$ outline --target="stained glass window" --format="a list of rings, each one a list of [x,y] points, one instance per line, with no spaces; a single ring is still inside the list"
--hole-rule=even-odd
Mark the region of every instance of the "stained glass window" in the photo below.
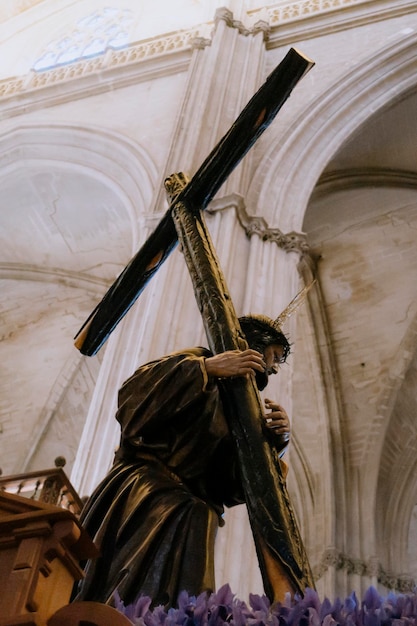
[[[71,33],[67,34],[63,37],[50,42],[42,54],[36,61],[32,68],[36,71],[41,71],[80,60],[97,56],[103,54],[108,48],[119,49],[127,46],[129,42],[129,32],[133,17],[132,11],[112,8],[104,8],[78,21]]]

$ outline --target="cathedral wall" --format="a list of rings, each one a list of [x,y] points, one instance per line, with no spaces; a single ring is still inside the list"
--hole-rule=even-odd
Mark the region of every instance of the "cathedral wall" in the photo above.
[[[67,470],[81,495],[89,494],[111,464],[119,433],[113,419],[117,389],[138,364],[184,346],[207,343],[180,250],[175,251],[97,356],[83,359],[72,345],[72,338],[103,294],[152,230],[167,207],[163,185],[164,176],[183,169],[192,175],[262,82],[293,44],[316,62],[272,124],[222,188],[207,213],[207,221],[238,313],[259,312],[277,316],[301,286],[318,277],[304,308],[290,318],[285,328],[294,344],[292,357],[270,389],[292,416],[293,440],[289,455],[289,487],[321,593],[333,596],[381,582],[377,568],[382,565],[397,585],[398,575],[416,575],[415,490],[413,480],[404,494],[410,504],[401,516],[400,562],[381,544],[397,531],[392,517],[377,523],[382,498],[401,482],[401,467],[390,475],[391,445],[402,459],[410,423],[401,419],[402,441],[393,441],[404,404],[395,404],[416,349],[411,321],[415,316],[415,179],[403,154],[400,163],[384,162],[386,169],[402,171],[401,186],[352,183],[346,187],[311,196],[328,164],[346,173],[353,164],[334,160],[373,116],[415,89],[415,15],[409,2],[347,2],[342,11],[336,2],[308,2],[270,3],[263,8],[235,2],[215,13],[224,3],[184,3],[163,16],[119,2],[129,20],[130,46],[43,72],[28,71],[42,54],[42,43],[61,37],[66,24],[84,16],[83,2],[44,3],[12,18],[3,49],[8,59],[0,87],[0,179],[4,193],[0,281],[9,302],[2,311],[3,404],[0,410],[2,466],[4,474],[50,466],[60,453],[67,458]],[[217,565],[219,582],[229,582],[240,597],[262,589],[244,509],[238,508],[218,534]],[[391,154],[400,154],[398,135],[388,142]],[[383,167],[367,155],[359,167]],[[412,449],[404,471],[413,470]],[[94,0],[91,12],[102,5]],[[381,331],[391,325],[388,337]]]

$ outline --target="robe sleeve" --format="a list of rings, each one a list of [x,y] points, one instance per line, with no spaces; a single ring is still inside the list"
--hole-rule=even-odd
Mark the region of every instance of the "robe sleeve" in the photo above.
[[[119,392],[116,419],[121,424],[122,438],[132,440],[144,434],[150,426],[154,429],[156,425],[162,428],[169,421],[175,421],[177,416],[183,414],[193,406],[198,407],[205,404],[211,400],[213,395],[218,396],[217,386],[210,381],[205,368],[205,358],[211,355],[209,351],[202,348],[171,355],[149,363],[141,367],[124,383]]]

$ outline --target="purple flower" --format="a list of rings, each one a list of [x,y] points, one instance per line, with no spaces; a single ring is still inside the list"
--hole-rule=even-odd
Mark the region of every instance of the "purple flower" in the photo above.
[[[391,592],[384,599],[373,586],[367,590],[361,603],[354,592],[344,600],[337,598],[332,603],[327,597],[321,602],[317,592],[307,588],[304,597],[296,595],[293,599],[288,593],[284,602],[271,604],[267,597],[254,594],[250,594],[249,605],[235,597],[229,585],[225,585],[210,595],[203,593],[196,598],[183,591],[178,598],[178,606],[167,611],[162,605],[150,610],[151,599],[142,596],[133,605],[125,606],[119,595],[115,594],[115,606],[121,612],[136,626],[417,626],[417,594],[398,594]]]

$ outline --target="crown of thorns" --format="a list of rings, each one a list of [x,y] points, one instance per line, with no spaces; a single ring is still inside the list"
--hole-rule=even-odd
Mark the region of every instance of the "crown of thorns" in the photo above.
[[[290,344],[287,338],[275,321],[268,317],[263,315],[248,315],[239,318],[241,328],[250,347],[262,353],[268,345],[275,344],[282,346],[283,352],[280,362],[285,362],[290,352]]]
[[[314,283],[315,279],[311,284],[303,288],[291,301],[278,317],[274,320],[264,315],[251,314],[239,318],[240,325],[247,339],[250,346],[261,351],[265,346],[275,343],[282,346],[284,350],[281,362],[285,362],[290,352],[290,344],[282,329],[282,325],[299,306],[304,302],[306,295]]]

